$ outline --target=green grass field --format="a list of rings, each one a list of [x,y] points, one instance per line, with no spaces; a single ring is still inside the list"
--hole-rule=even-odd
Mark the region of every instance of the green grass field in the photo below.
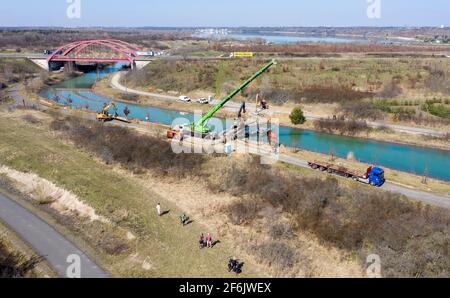
[[[138,238],[129,244],[130,249],[120,255],[112,255],[101,252],[103,265],[117,276],[174,277],[225,277],[229,274],[226,269],[227,258],[234,253],[225,242],[210,250],[199,251],[197,241],[200,234],[208,232],[208,227],[202,226],[195,222],[185,228],[181,227],[178,217],[182,211],[162,198],[140,186],[139,182],[129,175],[120,175],[111,167],[94,160],[91,155],[65,142],[42,126],[31,125],[19,120],[13,120],[0,117],[0,134],[2,138],[0,145],[0,165],[5,165],[23,172],[32,172],[74,193],[86,203],[95,208],[98,214],[110,218],[120,211],[126,211],[129,215],[118,223],[118,227],[110,229],[120,235],[119,227],[132,232]],[[165,209],[170,209],[170,214],[160,218],[156,214],[155,206],[159,201]],[[253,272],[249,264],[242,276],[250,276]],[[151,265],[147,271],[141,267],[144,261]]]

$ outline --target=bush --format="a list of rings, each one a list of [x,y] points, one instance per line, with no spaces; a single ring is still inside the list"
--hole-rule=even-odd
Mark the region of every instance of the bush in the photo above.
[[[354,120],[349,120],[339,119],[335,120],[331,119],[321,119],[316,121],[315,121],[314,125],[316,129],[323,132],[332,133],[338,133],[342,135],[350,135],[352,136],[362,132],[366,132],[370,131],[370,127],[367,125],[366,121]]]
[[[23,120],[31,124],[38,125],[36,124],[41,124],[42,122],[34,116],[29,114],[22,116],[22,118]]]
[[[398,80],[394,79],[392,79],[392,80],[384,84],[382,89],[378,94],[379,97],[384,98],[393,98],[399,96],[402,92],[402,88],[401,88],[399,83]]]
[[[7,100],[7,98],[5,94],[1,89],[0,92],[0,104],[5,103]]]
[[[317,85],[315,86],[310,86],[303,89],[295,90],[295,98],[299,99],[301,98],[305,99],[302,101],[309,103],[334,103],[345,102],[364,99],[367,98],[372,98],[375,94],[368,92],[356,91],[349,87],[345,86],[327,86]]]
[[[347,118],[358,119],[364,119],[375,120],[383,118],[383,113],[375,106],[371,103],[367,102],[356,101],[352,102],[347,102],[340,105],[339,111],[343,116]]]
[[[255,245],[251,248],[255,253],[259,261],[277,269],[284,271],[293,267],[297,261],[297,255],[295,251],[284,243],[276,241],[272,241],[270,242],[265,242],[259,245]]]
[[[255,201],[251,200],[245,200],[240,202],[236,202],[229,206],[228,210],[230,219],[233,224],[238,225],[248,224],[256,218],[259,207]]]
[[[280,239],[285,238],[290,239],[294,237],[294,234],[290,225],[285,223],[275,223],[269,227],[269,234],[272,238],[276,239]]]
[[[33,277],[34,275],[33,271],[36,266],[43,261],[44,257],[38,257],[36,256],[29,258],[19,253],[13,253],[8,250],[0,238],[0,278],[14,278]]]
[[[292,124],[296,125],[303,124],[306,122],[306,119],[301,108],[297,107],[295,107],[292,111],[290,115],[290,119],[292,123]]]
[[[428,89],[434,92],[440,92],[446,94],[450,93],[450,79],[447,74],[445,70],[441,69],[433,69],[435,70],[430,70],[430,75],[428,79],[426,80],[425,85]]]
[[[240,197],[251,196],[254,200],[282,208],[292,220],[292,228],[312,232],[320,239],[341,248],[357,252],[361,255],[361,262],[365,265],[365,255],[376,253],[382,257],[385,276],[402,276],[414,277],[418,271],[424,276],[450,276],[450,260],[446,257],[448,253],[449,229],[450,216],[446,210],[417,204],[403,198],[399,195],[366,188],[340,186],[335,178],[307,178],[294,171],[276,169],[261,165],[257,159],[250,158],[246,161],[238,161],[225,158],[217,160],[218,167],[206,173],[208,176],[206,180],[211,189],[217,191],[218,186],[224,183],[232,187],[233,193],[238,193]],[[261,262],[265,262],[282,270],[287,270],[297,261],[295,251],[279,241],[289,229],[274,225],[269,228],[269,233],[276,241],[252,246],[252,252],[256,254]],[[246,217],[253,218],[257,212],[253,209],[247,209]],[[221,179],[211,179],[217,175],[217,171],[221,172]],[[235,169],[232,171],[221,171],[222,167]],[[424,261],[424,250],[428,259]],[[403,265],[398,267],[399,258]],[[235,181],[233,176],[240,176]],[[221,191],[228,191],[227,186]]]
[[[450,119],[450,108],[442,104],[436,105],[431,103],[427,103],[423,105],[422,109],[425,111],[426,111],[435,116],[442,118]]]
[[[138,102],[139,99],[139,95],[133,94],[123,94],[122,97],[124,100],[134,102]]]
[[[394,118],[395,121],[410,121],[420,125],[438,126],[445,125],[450,125],[450,119],[443,118],[439,118],[428,116],[421,112],[420,112],[412,114],[410,113],[395,113]]]
[[[199,172],[203,161],[203,156],[198,154],[175,154],[172,149],[169,143],[159,138],[147,136],[142,136],[135,132],[130,132],[127,128],[112,126],[106,126],[94,121],[81,121],[74,118],[67,118],[63,120],[56,119],[50,124],[50,128],[56,130],[63,131],[67,137],[77,145],[85,148],[94,153],[107,162],[113,162],[118,163],[132,171],[137,172],[147,169],[151,169],[162,176],[184,177],[191,173]]]

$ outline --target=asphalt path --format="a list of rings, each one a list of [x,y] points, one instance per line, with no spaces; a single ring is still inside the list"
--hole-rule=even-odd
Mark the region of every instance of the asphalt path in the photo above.
[[[88,256],[83,251],[48,224],[27,209],[11,199],[0,193],[0,219],[20,237],[28,243],[39,256],[43,256],[47,261],[55,270],[59,276],[64,278],[71,277],[78,277],[76,272],[79,272],[81,278],[106,278],[110,276],[102,269]]]

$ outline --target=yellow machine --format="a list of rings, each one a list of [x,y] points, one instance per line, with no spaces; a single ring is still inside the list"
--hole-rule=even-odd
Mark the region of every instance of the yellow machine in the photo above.
[[[231,53],[230,57],[233,58],[252,58],[254,57],[254,53],[252,52],[235,52]]]
[[[104,107],[103,108],[101,112],[97,113],[97,117],[96,115],[98,121],[106,122],[107,121],[111,121],[117,118],[118,116],[117,112],[117,108],[115,104],[114,103],[110,103]],[[109,111],[112,107],[114,110],[114,114],[110,114]]]

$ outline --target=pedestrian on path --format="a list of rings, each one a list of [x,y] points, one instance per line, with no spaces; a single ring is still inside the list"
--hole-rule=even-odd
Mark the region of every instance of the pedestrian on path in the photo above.
[[[161,216],[162,215],[161,210],[161,206],[159,202],[156,207],[158,217],[159,216]]]

